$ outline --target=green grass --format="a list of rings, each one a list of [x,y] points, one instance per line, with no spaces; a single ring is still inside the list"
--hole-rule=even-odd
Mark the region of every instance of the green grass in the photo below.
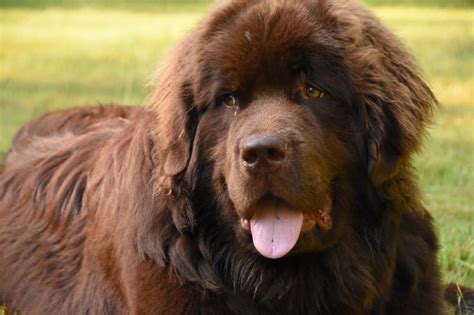
[[[128,0],[2,0],[2,6],[6,8],[27,8],[38,9],[55,8],[72,9],[88,7],[88,8],[109,9],[120,9],[146,11],[180,11],[194,11],[198,8],[204,8],[210,5],[211,1],[209,0],[136,0],[132,1]],[[465,0],[454,0],[457,1],[467,1]]]
[[[441,7],[472,7],[473,5],[472,0],[449,0],[451,1],[443,0],[360,0],[370,5],[376,5],[381,6],[379,5],[390,6],[420,6]]]
[[[162,56],[197,23],[206,6],[206,1],[196,7],[190,1],[182,0],[183,4],[178,6],[169,2],[134,2],[133,8],[119,1],[113,8],[107,8],[106,1],[77,1],[73,2],[46,0],[40,2],[32,0],[4,0],[0,20],[0,151],[6,151],[15,132],[22,124],[46,111],[84,103],[94,104],[115,102],[130,104],[145,104],[150,90],[148,83]],[[473,102],[474,66],[473,8],[444,8],[403,6],[375,7],[375,11],[407,44],[417,57],[443,106],[436,114],[435,122],[425,143],[425,150],[417,157],[416,162],[426,195],[426,201],[437,221],[442,247],[440,258],[446,282],[455,281],[467,285],[474,285],[474,106]],[[442,1],[430,0],[438,6]]]

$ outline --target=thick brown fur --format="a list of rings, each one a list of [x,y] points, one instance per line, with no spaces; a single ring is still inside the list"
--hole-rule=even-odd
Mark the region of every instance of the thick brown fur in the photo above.
[[[21,310],[28,314],[402,314],[442,314],[442,296],[437,259],[438,246],[431,217],[423,205],[421,194],[410,160],[418,149],[436,101],[403,45],[376,18],[355,0],[237,0],[221,3],[189,38],[182,42],[161,73],[154,96],[154,110],[114,107],[82,108],[50,114],[25,126],[16,138],[0,180],[0,296],[11,310]],[[290,254],[274,261],[263,257],[255,250],[251,237],[240,224],[241,219],[251,218],[260,200],[268,198],[284,202],[310,216],[328,198],[332,200],[331,224],[317,226],[302,238]],[[275,137],[285,143],[284,161],[273,169],[247,169],[242,152],[247,140],[263,136]],[[304,94],[309,82],[327,95],[317,100]],[[224,106],[230,95],[237,102]]]

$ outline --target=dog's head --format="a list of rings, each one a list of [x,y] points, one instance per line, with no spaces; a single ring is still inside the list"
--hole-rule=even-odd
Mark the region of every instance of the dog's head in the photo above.
[[[434,97],[417,72],[411,58],[400,43],[365,10],[353,2],[337,1],[250,1],[232,1],[218,8],[201,26],[197,32],[179,47],[157,88],[158,133],[163,168],[160,176],[168,178],[185,177],[192,190],[213,195],[219,210],[237,222],[236,232],[251,235],[256,249],[263,257],[278,258],[293,253],[323,250],[331,246],[350,219],[347,210],[357,191],[368,186],[380,187],[396,175],[418,147],[422,131],[429,118]]]

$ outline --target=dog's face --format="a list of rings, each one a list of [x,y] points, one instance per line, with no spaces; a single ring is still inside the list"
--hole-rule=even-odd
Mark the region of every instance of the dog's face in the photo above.
[[[181,57],[176,58],[171,74],[179,87],[178,101],[167,95],[162,101],[161,121],[164,125],[160,135],[171,153],[165,156],[165,172],[174,175],[185,171],[187,180],[198,193],[202,208],[215,205],[224,222],[230,223],[241,245],[274,260],[289,255],[326,250],[337,242],[356,215],[349,210],[357,201],[357,194],[371,185],[378,185],[397,172],[397,162],[417,147],[405,133],[419,132],[421,127],[411,130],[409,124],[420,124],[418,115],[403,129],[397,120],[399,102],[411,102],[413,107],[417,106],[405,85],[395,86],[404,88],[398,99],[390,100],[393,91],[383,92],[393,80],[379,60],[367,69],[363,68],[364,55],[350,57],[349,47],[354,50],[354,38],[344,38],[348,22],[337,20],[329,1],[234,1],[218,10],[200,31],[198,36],[181,47]],[[169,128],[185,130],[173,134],[178,141],[169,139]],[[201,196],[212,193],[211,202]],[[358,67],[351,58],[360,58]],[[359,45],[377,45],[363,41]],[[361,25],[351,26],[360,32]],[[380,80],[380,86],[370,80]],[[186,58],[191,58],[192,62],[186,63]]]
[[[220,151],[225,161],[223,167],[215,170],[219,175],[224,177],[230,198],[241,223],[239,227],[252,236],[253,242],[259,253],[270,258],[279,258],[291,252],[321,250],[328,245],[327,235],[332,233],[340,222],[333,220],[334,190],[337,183],[352,170],[348,169],[350,154],[336,130],[331,129],[331,120],[335,121],[341,112],[336,107],[347,105],[332,98],[327,90],[321,91],[295,74],[281,90],[273,85],[255,93],[247,104],[239,103],[239,108],[231,109],[236,113],[228,129],[225,150]],[[288,72],[292,71],[289,65]],[[353,127],[348,125],[349,130]]]
[[[225,183],[226,191],[218,192],[230,198],[237,223],[235,232],[249,235],[258,253],[269,258],[279,258],[288,254],[326,249],[337,234],[338,228],[345,220],[344,213],[338,212],[340,201],[334,199],[335,187],[354,173],[352,167],[362,165],[356,161],[361,158],[354,155],[354,148],[344,143],[354,143],[357,132],[352,113],[354,100],[351,82],[341,58],[329,40],[329,33],[317,26],[306,12],[294,7],[276,6],[268,2],[251,8],[232,23],[221,28],[218,34],[209,36],[202,52],[202,72],[211,75],[201,87],[210,97],[202,101],[212,119],[208,124],[225,122],[217,133],[219,141],[205,145],[215,151],[214,160],[219,161],[213,171],[214,179]],[[272,11],[261,20],[259,13]]]

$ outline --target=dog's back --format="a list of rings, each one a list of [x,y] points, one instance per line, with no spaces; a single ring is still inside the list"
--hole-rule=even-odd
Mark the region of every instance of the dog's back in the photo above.
[[[90,214],[84,206],[85,192],[92,176],[97,178],[97,170],[101,169],[105,172],[107,165],[97,163],[100,154],[105,155],[107,144],[149,112],[139,108],[115,106],[99,107],[82,107],[50,113],[25,125],[15,137],[12,148],[6,159],[5,168],[0,178],[0,302],[5,302],[10,311],[21,311],[35,314],[56,311],[81,311],[104,312],[114,314],[121,313],[119,299],[113,289],[103,288],[105,284],[93,276],[94,270],[83,271],[82,265],[88,259],[87,245],[90,227],[88,223]],[[85,302],[85,309],[80,310],[81,300]],[[87,309],[87,305],[96,305],[94,310]]]
[[[100,128],[104,123],[121,119],[126,120],[132,120],[137,118],[143,110],[135,107],[116,105],[108,105],[106,106],[84,106],[50,112],[42,116],[31,121],[20,129],[16,134],[12,142],[12,146],[5,159],[5,165],[14,163],[23,158],[23,151],[28,150],[30,146],[34,146],[40,142],[54,142],[59,138],[63,138],[85,133],[95,128]]]

